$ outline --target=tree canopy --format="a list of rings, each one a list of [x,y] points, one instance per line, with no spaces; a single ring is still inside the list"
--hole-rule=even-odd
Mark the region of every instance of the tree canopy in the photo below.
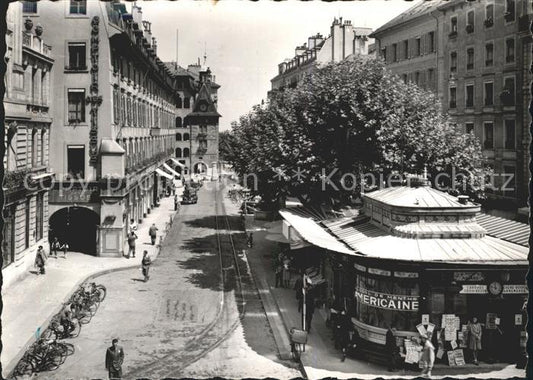
[[[350,60],[318,67],[304,78],[297,87],[273,93],[266,105],[256,106],[232,125],[231,140],[232,152],[226,156],[233,165],[238,175],[246,179],[246,184],[268,203],[275,204],[286,195],[297,196],[303,203],[344,203],[360,193],[362,177],[377,185],[392,174],[421,173],[426,167],[430,177],[442,185],[451,186],[452,175],[462,175],[460,193],[479,195],[479,184],[483,171],[483,161],[481,147],[474,135],[465,133],[446,119],[436,95],[413,84],[406,84],[388,70],[382,61],[367,57],[356,57]],[[251,186],[252,178],[257,178],[258,187]]]

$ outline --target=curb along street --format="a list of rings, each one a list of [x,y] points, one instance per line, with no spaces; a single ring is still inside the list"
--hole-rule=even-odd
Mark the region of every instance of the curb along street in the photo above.
[[[62,310],[64,304],[79,287],[83,283],[90,281],[96,278],[110,273],[128,270],[138,267],[141,264],[138,262],[125,263],[120,266],[99,270],[77,280],[68,292],[66,296],[57,301],[57,305],[40,324],[41,334],[48,326],[53,317]],[[37,339],[36,334],[33,334],[24,344],[20,350],[6,364],[2,364],[2,374],[7,374],[7,379],[11,374],[15,367],[26,351]],[[159,243],[155,245],[156,250],[151,256],[152,260],[156,262],[162,247],[162,245],[171,227],[167,229],[163,228],[160,236]],[[174,211],[169,215],[173,223],[178,212]],[[148,218],[147,216],[145,225],[143,222],[143,227],[148,226]],[[168,199],[164,198],[159,207],[165,207],[162,202]],[[169,224],[165,221],[168,219],[164,219],[165,226]],[[164,203],[170,203],[170,200]],[[150,215],[154,215],[156,213],[151,213]],[[106,258],[102,258],[104,261]]]

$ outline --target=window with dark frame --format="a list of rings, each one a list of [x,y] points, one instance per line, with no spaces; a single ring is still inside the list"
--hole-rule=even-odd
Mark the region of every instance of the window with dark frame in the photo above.
[[[404,59],[408,59],[409,57],[409,52],[408,48],[409,44],[408,45],[408,40],[404,40],[403,43],[403,49],[404,55]]]
[[[474,21],[475,17],[474,10],[472,10],[467,13],[467,24],[466,29],[467,33],[473,33],[474,31]]]
[[[69,178],[78,179],[84,179],[85,161],[85,147],[82,145],[72,145],[67,147],[67,171]]]
[[[87,70],[86,61],[86,43],[68,43],[68,49],[69,57],[68,70]]]
[[[493,84],[493,82],[485,82],[484,85],[484,93],[485,91],[484,104],[486,106],[493,106],[494,104]]]
[[[513,63],[515,60],[515,42],[514,38],[511,38],[506,40],[506,63]]]
[[[397,44],[393,44],[392,46],[393,58],[393,62],[397,62],[398,60],[397,48]]]
[[[85,122],[85,89],[68,89],[68,119],[69,123]]]
[[[450,71],[452,72],[456,72],[457,70],[457,54],[455,51],[450,53]]]
[[[467,70],[472,70],[474,67],[474,48],[468,48],[467,51]]]
[[[506,0],[506,11],[504,15],[506,22],[511,22],[515,20],[515,0]]]
[[[457,34],[457,17],[455,16],[451,18],[451,34]]]
[[[429,40],[429,51],[430,53],[435,52],[435,32],[431,31],[428,36]]]
[[[465,124],[465,129],[467,134],[473,133],[474,131],[474,123],[470,122],[466,123]]]
[[[415,51],[416,56],[420,56],[421,54],[421,38],[419,37],[417,38],[416,39],[416,53]]]
[[[456,96],[457,94],[456,87],[450,87],[449,91],[450,95],[449,99],[450,105],[449,103],[449,108],[453,109],[456,108],[456,101],[457,97]]]
[[[504,79],[504,90],[502,94],[502,101],[505,106],[510,106],[515,105],[515,78],[513,77],[509,77]]]
[[[483,144],[485,149],[493,149],[494,145],[493,136],[493,123],[491,122],[485,122],[484,125],[484,142]]]
[[[492,4],[488,4],[485,9],[486,17],[484,24],[485,24],[485,27],[492,27],[494,22],[494,5]]]
[[[70,14],[75,14],[84,15],[86,14],[87,0],[70,0]]]
[[[516,147],[516,143],[515,124],[515,120],[513,119],[507,119],[503,122],[505,122],[505,149],[515,149]]]
[[[185,97],[184,100],[184,106],[182,106],[186,109],[190,108],[190,97]]]
[[[23,5],[23,13],[29,13],[33,14],[37,13],[37,1],[22,1]]]
[[[467,85],[466,86],[466,99],[465,106],[468,108],[472,108],[474,105],[474,86],[473,84],[469,84]]]
[[[493,65],[494,46],[492,42],[491,43],[487,43],[485,46],[485,53],[486,51],[485,58],[485,65],[488,67]]]

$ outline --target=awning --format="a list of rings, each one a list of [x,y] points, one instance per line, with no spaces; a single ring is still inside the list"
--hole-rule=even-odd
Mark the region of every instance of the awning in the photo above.
[[[185,165],[177,160],[178,159],[172,158],[170,159],[177,165],[183,168],[187,167],[185,166],[187,165]]]
[[[162,170],[157,168],[156,170],[155,168],[155,172],[159,175],[169,179],[173,179],[173,176],[167,173]]]
[[[316,246],[332,251],[353,255],[355,252],[348,248],[325,230],[316,222],[310,218],[297,215],[288,210],[281,210],[280,214],[296,232],[300,235],[302,239]]]
[[[163,162],[163,166],[166,170],[167,168],[167,171],[176,176],[179,178],[182,176],[174,170],[168,165],[164,163]]]
[[[43,173],[36,175],[31,176],[31,180],[33,181],[37,181],[45,178],[52,177],[56,174],[55,173],[49,172],[45,173]]]

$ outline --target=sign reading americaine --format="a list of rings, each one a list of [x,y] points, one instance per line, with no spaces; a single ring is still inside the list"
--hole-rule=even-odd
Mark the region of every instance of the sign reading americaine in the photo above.
[[[362,288],[356,288],[355,297],[362,303],[371,306],[384,309],[403,311],[418,311],[419,302],[418,300],[419,296],[398,295],[394,295],[370,291]]]

